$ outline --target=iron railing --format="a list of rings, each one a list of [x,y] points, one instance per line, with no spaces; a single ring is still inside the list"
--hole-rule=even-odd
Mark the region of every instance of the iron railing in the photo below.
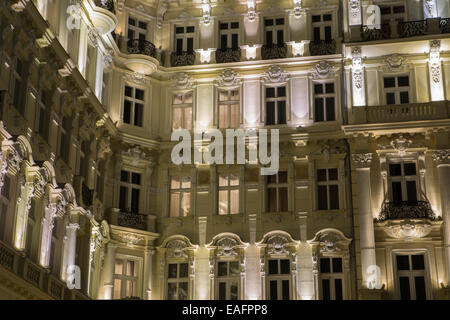
[[[239,48],[228,48],[224,49],[218,49],[216,52],[216,62],[219,63],[230,63],[237,62],[241,61],[241,49]]]
[[[195,54],[194,52],[184,51],[175,51],[177,52],[172,52],[171,57],[171,65],[172,67],[185,66],[194,65],[195,61]]]
[[[141,54],[146,55],[152,57],[156,59],[157,55],[156,48],[154,44],[148,41],[140,39],[132,39],[127,42],[127,47],[129,55],[130,54]]]
[[[118,213],[117,222],[119,226],[143,230],[147,230],[147,216],[142,214],[139,214],[125,211],[121,211]]]
[[[439,220],[441,217],[436,216],[431,208],[429,201],[403,201],[401,202],[385,202],[382,207],[379,218],[375,221],[380,222],[390,220],[417,219]]]
[[[287,46],[284,42],[283,44],[279,44],[265,45],[262,46],[261,51],[262,59],[264,60],[279,59],[286,58],[287,56]]]
[[[336,42],[333,38],[333,40],[327,41],[326,40],[314,41],[310,42],[310,56],[329,55],[336,54]]]

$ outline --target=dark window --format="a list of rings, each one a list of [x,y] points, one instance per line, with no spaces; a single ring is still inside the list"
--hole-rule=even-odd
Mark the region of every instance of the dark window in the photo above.
[[[269,275],[279,274],[278,273],[278,260],[269,260]]]
[[[399,278],[400,286],[401,300],[411,300],[410,289],[409,277],[401,277]]]

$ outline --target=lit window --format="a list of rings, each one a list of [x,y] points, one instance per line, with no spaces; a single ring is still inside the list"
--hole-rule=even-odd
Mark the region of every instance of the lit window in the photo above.
[[[219,215],[239,214],[239,178],[237,175],[229,174],[219,174],[219,201],[218,205],[219,207]]]
[[[140,127],[144,126],[143,125],[143,116],[144,106],[145,102],[144,101],[145,91],[137,88],[131,87],[127,85],[125,88],[125,93],[123,111],[123,121],[124,123]]]
[[[384,78],[384,87],[386,98],[386,105],[404,104],[408,104],[410,101],[410,83],[408,74],[401,76],[389,76]]]
[[[240,274],[239,261],[219,261],[217,264],[217,290],[216,299],[221,300],[239,300],[239,290]]]
[[[184,217],[189,216],[190,212],[191,190],[191,184],[190,177],[171,177],[170,200],[170,217]]]
[[[268,212],[288,212],[288,178],[287,171],[279,171],[276,175],[267,176],[267,206]]]
[[[322,300],[343,300],[343,284],[344,276],[343,269],[342,258],[338,257],[328,257],[320,259],[320,274],[321,296]]]
[[[124,258],[117,258],[115,262],[114,279],[114,299],[121,299],[129,297],[137,297],[138,295],[137,287],[138,275],[139,262],[135,260]]]
[[[334,121],[336,120],[335,103],[335,87],[334,83],[330,82],[331,83],[314,83],[314,118],[315,122]]]
[[[172,126],[173,130],[181,129],[192,130],[192,125],[193,95],[191,91],[186,93],[178,93],[173,95],[173,102],[172,100],[173,108],[173,121]]]
[[[334,168],[329,169],[321,169],[317,170],[318,200],[318,210],[339,210],[339,188],[338,173],[338,169]]]
[[[394,263],[396,270],[396,278],[399,295],[400,300],[427,300],[427,287],[428,289],[427,280],[427,271],[424,254],[397,254]]]
[[[236,89],[232,90],[219,90],[219,101],[218,120],[220,129],[237,128],[239,127],[239,103],[240,101],[239,90]]]
[[[168,263],[167,296],[167,300],[188,300],[188,282],[189,284],[188,272],[189,268],[188,263]]]
[[[411,204],[417,203],[418,198],[417,191],[418,180],[416,162],[398,161],[389,163],[389,172],[390,200],[395,204],[401,205],[403,202],[407,202]]]
[[[120,176],[120,183],[119,206],[120,210],[123,212],[139,213],[139,208],[141,185],[141,174],[133,172],[122,170]]]
[[[286,124],[286,103],[287,99],[286,86],[281,86],[277,87],[266,87],[265,91],[266,113],[266,125],[275,125]]]
[[[269,287],[268,294],[268,298],[271,300],[290,300],[291,292],[291,263],[290,259],[272,259],[268,261],[268,283]]]

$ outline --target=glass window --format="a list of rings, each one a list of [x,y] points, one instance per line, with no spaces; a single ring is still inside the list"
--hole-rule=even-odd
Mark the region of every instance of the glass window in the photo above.
[[[126,85],[125,88],[125,96],[124,101],[123,114],[122,119],[124,123],[140,127],[144,126],[143,125],[144,109],[145,100],[144,102],[144,90],[139,89]]]
[[[184,217],[189,216],[190,212],[191,198],[191,181],[189,176],[182,177],[171,177],[170,196],[170,217]]]
[[[280,171],[275,175],[267,176],[267,212],[288,212],[288,188],[287,171]]]
[[[328,169],[317,169],[317,193],[318,197],[317,200],[317,204],[318,210],[336,210],[340,209],[339,200],[339,192],[338,169],[336,168],[332,168]]]
[[[219,215],[223,215],[236,214],[240,213],[240,207],[239,200],[240,202],[239,193],[239,177],[234,174],[219,174],[219,191],[218,207]]]

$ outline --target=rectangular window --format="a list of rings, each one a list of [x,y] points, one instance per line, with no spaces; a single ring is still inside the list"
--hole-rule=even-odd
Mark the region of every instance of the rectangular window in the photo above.
[[[219,261],[217,264],[217,279],[216,283],[217,289],[216,299],[221,300],[239,300],[240,267],[238,261]]]
[[[141,174],[133,172],[122,170],[120,176],[119,202],[119,207],[122,212],[129,212],[139,214],[139,208],[141,185]]]
[[[189,268],[188,263],[169,263],[168,266],[167,292],[167,300],[187,300],[188,298]]]
[[[403,254],[395,255],[395,263],[397,282],[400,300],[428,300],[427,291],[427,271],[425,261],[425,254],[417,254]]]
[[[391,202],[395,204],[400,205],[405,202],[412,204],[417,203],[418,199],[418,182],[417,167],[415,162],[405,161],[397,161],[389,163],[389,175],[390,197]]]
[[[268,285],[269,283],[268,298],[271,300],[290,300],[291,284],[291,263],[290,259],[269,259],[268,262]]]
[[[384,89],[386,97],[386,105],[404,104],[408,104],[410,101],[410,83],[408,75],[404,75],[400,76],[389,76],[384,78]]]
[[[133,260],[128,258],[116,258],[115,262],[114,277],[114,299],[120,299],[138,296],[137,283],[138,285],[139,263],[137,260]]]
[[[6,241],[7,239],[7,232],[9,212],[10,207],[11,187],[11,180],[9,176],[10,175],[5,174],[4,183],[4,184],[1,191],[0,198],[0,240]]]
[[[342,258],[338,257],[325,257],[320,259],[320,273],[321,295],[322,300],[343,300],[343,284],[344,278]]]
[[[239,201],[239,178],[237,175],[229,174],[219,174],[219,192],[218,207],[219,215],[237,214],[240,212]]]
[[[277,125],[286,124],[286,107],[287,99],[286,86],[282,86],[278,87],[266,87],[265,91],[266,111],[266,125]]]
[[[193,92],[187,92],[185,93],[177,93],[173,95],[172,105],[173,113],[173,117],[172,126],[173,130],[184,129],[188,130],[192,130],[192,120],[193,114],[192,116],[193,104]]]
[[[190,212],[191,190],[191,182],[190,177],[171,177],[170,196],[170,217],[184,217],[189,216]]]
[[[186,53],[192,54],[194,50],[195,27],[193,26],[176,26],[175,29],[175,48],[177,53],[188,52]]]
[[[130,16],[128,19],[128,40],[132,40],[137,39],[142,40],[146,40],[146,38],[148,23],[140,20],[136,18]]]
[[[218,115],[218,121],[220,129],[225,129],[232,128],[234,129],[239,127],[239,110],[240,100],[239,89],[235,89],[231,90],[219,90]]]
[[[238,49],[239,47],[239,26],[240,26],[239,22],[220,22],[219,26],[220,48],[221,49],[223,50],[228,49]]]
[[[317,191],[318,197],[317,202],[318,206],[318,210],[337,210],[340,208],[339,203],[339,192],[338,169],[336,168],[332,168],[328,169],[321,169],[317,170]]]
[[[335,102],[336,98],[335,93],[335,87],[334,83],[330,82],[331,83],[314,83],[314,118],[315,122],[336,121],[336,113]]]
[[[50,115],[52,103],[52,96],[50,91],[44,90],[40,90],[40,93],[36,102],[35,128],[35,130],[43,139],[48,140],[49,130],[51,124],[50,121]]]
[[[70,156],[71,138],[71,119],[68,117],[64,117],[62,121],[62,126],[60,127],[59,148],[59,156],[63,159],[66,164],[68,164],[70,159],[69,154]]]
[[[126,85],[125,88],[124,104],[123,111],[123,121],[124,123],[140,127],[144,126],[143,125],[143,117],[145,100],[145,91],[141,89],[136,88]]]
[[[276,175],[267,176],[267,211],[272,213],[275,212],[288,212],[288,178],[287,171],[279,171]]]
[[[324,41],[328,43],[333,40],[332,29],[332,25],[333,23],[332,18],[332,14],[328,13],[325,14],[312,15],[312,38],[313,42],[318,43]]]
[[[27,65],[19,58],[16,59],[15,67],[12,72],[13,82],[12,80],[13,86],[13,90],[12,94],[14,107],[18,110],[21,115],[25,115],[25,109],[27,92],[26,88],[27,88],[26,80],[27,82]]]
[[[270,47],[276,45],[280,46],[284,45],[285,39],[284,40],[285,19],[283,18],[267,18],[264,20],[265,30],[265,45]]]

